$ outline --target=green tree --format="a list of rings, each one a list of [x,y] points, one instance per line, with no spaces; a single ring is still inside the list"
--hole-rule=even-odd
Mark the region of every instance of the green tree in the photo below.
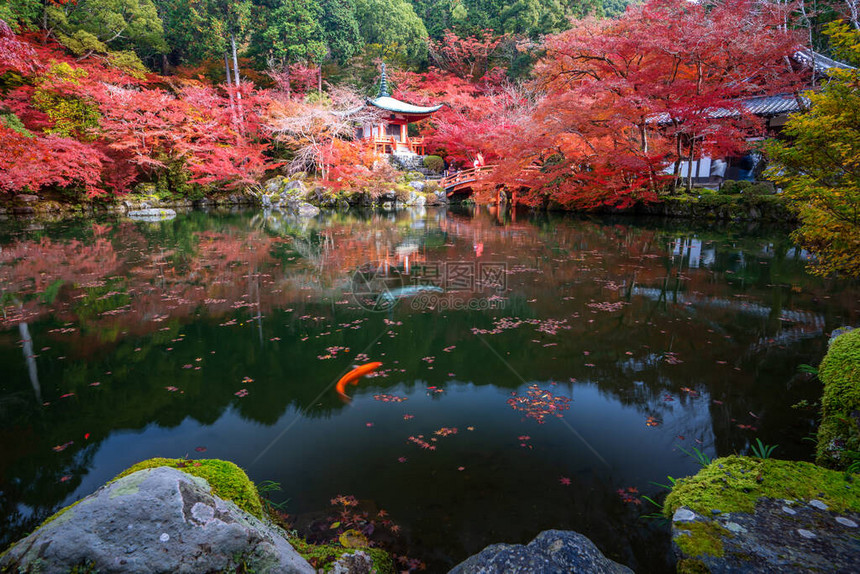
[[[427,31],[423,23],[407,0],[356,0],[356,17],[361,35],[366,44],[376,45],[392,54],[402,55],[404,62],[413,65],[420,65],[427,59]]]
[[[168,57],[173,64],[196,64],[208,58],[221,56],[225,48],[224,38],[219,34],[219,28],[210,25],[211,15],[207,13],[206,1],[201,0],[154,0],[156,6],[163,23]]]
[[[75,3],[58,4],[46,2],[43,24],[47,31],[55,35],[58,40],[79,56],[89,56],[95,54],[104,54],[114,51],[134,51],[137,55],[145,58],[163,52],[166,48],[162,23],[153,0],[80,0]]]
[[[0,20],[5,20],[15,32],[22,28],[37,28],[39,24],[44,9],[42,0],[3,0],[0,4]]]
[[[795,238],[819,257],[813,265],[813,272],[822,275],[837,272],[860,278],[860,70],[836,70],[820,92],[806,94],[811,104],[807,112],[791,116],[783,132],[787,140],[769,142],[767,150],[772,160],[768,173],[784,190],[784,194],[793,204],[801,217],[801,226],[795,233]],[[855,60],[860,59],[860,31],[849,29],[845,23],[833,23],[828,28],[836,47]]]
[[[322,11],[321,23],[325,40],[332,58],[342,64],[356,54],[361,48],[363,43],[356,17],[355,0],[319,0]]]
[[[258,26],[252,35],[250,55],[269,61],[274,60],[281,66],[300,61],[310,61],[318,63],[325,57],[328,51],[321,22],[322,8],[318,0],[261,0],[257,5]]]

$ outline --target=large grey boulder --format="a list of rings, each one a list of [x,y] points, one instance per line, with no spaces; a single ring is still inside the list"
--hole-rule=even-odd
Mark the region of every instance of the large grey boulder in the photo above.
[[[320,212],[320,208],[305,202],[300,202],[295,204],[291,203],[289,206],[290,210],[300,217],[303,218],[309,218],[316,217]]]
[[[778,574],[802,572],[857,572],[860,561],[860,514],[848,511],[840,513],[832,512],[827,505],[816,499],[810,501],[763,498],[757,501],[753,512],[727,512],[713,508],[711,516],[704,516],[682,506],[674,513],[672,525],[673,547],[677,559],[688,564],[698,563],[701,569],[717,574]]]
[[[266,192],[270,195],[279,194],[284,187],[288,184],[290,180],[286,177],[281,175],[276,175],[276,176],[266,181],[263,186]]]
[[[488,547],[453,568],[448,574],[555,574],[559,573],[618,574],[632,574],[632,570],[605,557],[587,537],[572,531],[548,530],[541,533],[527,545],[495,544]]]
[[[235,504],[212,495],[207,481],[172,468],[159,467],[136,472],[105,486],[66,510],[12,547],[0,560],[0,572],[53,574],[70,572],[75,566],[85,565],[101,573],[183,573],[241,571],[313,574],[314,570],[288,543],[283,532],[240,509]]]

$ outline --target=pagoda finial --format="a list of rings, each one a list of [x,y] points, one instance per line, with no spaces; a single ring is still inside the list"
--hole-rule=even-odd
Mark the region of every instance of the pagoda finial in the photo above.
[[[387,78],[386,70],[386,66],[384,61],[381,66],[381,72],[380,85],[379,90],[378,97],[390,97]]]

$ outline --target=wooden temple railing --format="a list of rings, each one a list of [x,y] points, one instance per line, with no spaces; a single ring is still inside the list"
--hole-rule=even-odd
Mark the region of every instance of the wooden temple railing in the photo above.
[[[371,139],[375,149],[379,153],[388,154],[392,153],[398,149],[406,149],[421,156],[425,154],[425,145],[423,137],[408,137],[402,142],[393,136],[384,135],[386,136],[373,136]]]

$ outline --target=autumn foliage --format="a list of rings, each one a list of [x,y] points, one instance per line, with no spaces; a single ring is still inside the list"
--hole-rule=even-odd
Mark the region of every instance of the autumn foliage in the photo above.
[[[514,38],[487,30],[469,37],[449,32],[430,44],[431,67],[424,73],[393,72],[393,97],[422,106],[444,102],[443,108],[418,124],[428,151],[443,155],[452,167],[468,167],[479,154],[497,168],[476,193],[477,199],[493,199],[503,192],[533,206],[552,202],[569,208],[623,207],[657,200],[661,191],[680,183],[681,166],[706,154],[721,155],[745,153],[749,137],[765,134],[763,120],[748,113],[743,101],[746,97],[795,92],[802,80],[787,59],[802,43],[786,24],[790,16],[787,5],[746,0],[693,3],[682,0],[654,0],[633,6],[619,19],[584,18],[573,22],[569,30],[545,37],[541,45],[522,45],[520,49],[539,54],[530,81],[512,82],[504,69],[513,59]],[[267,72],[275,87],[264,91],[245,81],[215,87],[198,80],[127,73],[102,59],[74,60],[57,44],[33,42],[13,34],[5,24],[0,25],[0,73],[7,70],[24,78],[19,86],[5,90],[0,101],[0,190],[37,190],[54,186],[79,188],[89,196],[127,191],[138,182],[154,182],[166,189],[199,191],[257,183],[268,170],[287,163],[292,170],[314,171],[326,184],[338,189],[367,187],[379,158],[354,140],[355,126],[375,122],[355,93],[344,102],[332,88],[326,96],[302,97],[319,79],[319,68],[300,63]],[[350,108],[363,111],[343,115]]]
[[[269,144],[260,138],[262,116],[268,106],[263,93],[245,86],[239,109],[234,88],[217,88],[193,81],[172,82],[154,75],[141,79],[100,61],[71,59],[58,45],[41,46],[15,36],[0,21],[0,71],[12,71],[24,78],[24,84],[7,92],[0,103],[0,190],[37,192],[46,187],[77,188],[91,198],[107,193],[122,194],[136,182],[159,181],[171,176],[170,187],[219,185],[227,187],[257,182],[274,162],[265,155]]]
[[[723,155],[744,153],[749,137],[764,134],[763,120],[748,113],[742,102],[747,97],[796,91],[801,79],[786,63],[801,41],[783,26],[787,15],[784,6],[749,1],[692,3],[681,0],[656,0],[632,7],[618,20],[588,18],[574,22],[572,29],[546,38],[531,82],[513,86],[491,71],[477,79],[473,70],[489,68],[471,62],[486,62],[499,42],[490,35],[458,41],[446,35],[444,43],[433,44],[437,62],[445,68],[418,75],[400,76],[399,95],[423,103],[444,100],[449,106],[432,117],[427,139],[451,161],[465,166],[479,153],[498,167],[478,194],[492,199],[500,189],[518,192],[518,200],[536,205],[551,201],[569,207],[588,209],[604,205],[619,207],[657,200],[659,192],[678,178],[681,163],[698,159],[703,154]],[[451,63],[459,55],[460,67]]]

